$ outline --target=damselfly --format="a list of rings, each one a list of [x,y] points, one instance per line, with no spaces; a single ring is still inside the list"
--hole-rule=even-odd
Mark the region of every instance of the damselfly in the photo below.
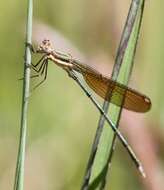
[[[43,83],[45,81],[47,76],[48,60],[50,60],[68,72],[69,71],[76,71],[83,75],[84,78],[89,87],[95,91],[98,95],[104,99],[108,100],[112,103],[118,106],[121,106],[126,109],[137,112],[147,112],[151,107],[151,100],[146,96],[140,93],[135,90],[115,81],[108,77],[104,76],[96,70],[89,66],[85,64],[83,64],[69,56],[55,51],[49,40],[44,40],[39,46],[36,51],[36,53],[40,53],[45,55],[40,59],[36,65],[33,65],[35,70],[43,75],[44,73],[44,78]],[[123,105],[122,103],[122,99],[124,99]],[[40,67],[37,69],[38,65]]]
[[[82,84],[78,79],[76,75],[75,71],[81,74],[90,88],[94,90],[99,96],[108,101],[109,101],[117,106],[121,106],[126,109],[137,112],[147,112],[151,107],[151,103],[150,99],[146,96],[134,90],[103,75],[96,70],[89,66],[81,63],[70,56],[55,51],[49,40],[43,40],[35,52],[38,53],[43,54],[42,58],[34,65],[33,64],[33,69],[37,72],[44,76],[44,78],[37,86],[44,82],[47,76],[48,62],[50,60],[65,70],[69,75],[71,77],[78,83],[91,99],[96,106],[99,111],[103,114],[105,118],[110,125],[113,130],[126,148],[130,154],[136,165],[140,170],[142,174],[141,164],[130,147],[125,139],[120,132],[113,123],[108,117],[97,103],[95,103],[95,99],[87,92]]]

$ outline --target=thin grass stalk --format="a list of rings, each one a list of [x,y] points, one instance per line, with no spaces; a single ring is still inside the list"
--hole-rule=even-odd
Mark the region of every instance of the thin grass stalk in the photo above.
[[[129,40],[125,49],[124,57],[123,57],[120,69],[118,70],[117,66],[115,71],[114,69],[114,78],[117,77],[117,81],[118,81],[124,84],[127,84],[131,73],[134,59],[135,52],[139,34],[141,24],[143,9],[144,5],[144,1],[138,1],[138,7],[136,10],[135,22],[134,22],[133,26],[126,23],[125,27],[127,27],[127,31],[126,32],[130,34],[130,36]],[[105,185],[105,180],[108,169],[108,165],[109,165],[111,169],[111,164],[112,156],[114,151],[115,143],[116,136],[114,134],[113,139],[111,144],[110,153],[108,157],[108,161],[104,169],[104,173],[103,176],[104,178],[100,189],[104,189],[103,188]],[[118,126],[121,114],[121,109],[114,108],[112,105],[110,105],[109,110],[110,116],[116,125]],[[125,36],[123,35],[123,39],[125,37],[125,42],[126,40],[126,33]],[[117,64],[117,60],[116,58],[116,62]],[[133,12],[132,15],[134,15]],[[129,31],[128,29],[129,26]]]
[[[90,156],[84,178],[83,183],[82,189],[95,189],[97,188],[95,187],[100,187],[96,189],[99,189],[103,187],[105,183],[104,182],[105,177],[107,172],[109,157],[109,153],[113,152],[114,143],[114,139],[112,142],[111,131],[107,128],[103,128],[104,124],[105,121],[103,116],[101,114],[97,130],[92,148]],[[129,12],[125,26],[123,31],[122,36],[115,61],[114,69],[113,70],[112,77],[115,81],[116,80],[120,72],[120,68],[122,67],[122,64],[129,42],[132,31],[141,2],[142,1],[133,0],[131,4]],[[133,62],[136,46],[136,41],[135,43],[135,47],[132,54],[131,59],[133,60],[129,61],[128,72],[123,72],[124,77],[124,80],[118,80],[121,82],[125,84],[127,84],[132,68]],[[113,115],[112,119],[114,119],[114,122],[118,125],[120,117],[121,109],[114,106],[111,106],[111,114]],[[103,108],[106,114],[107,113],[109,105],[110,104],[106,101],[105,100],[103,107]],[[102,162],[102,157],[104,157],[104,159]],[[115,137],[112,138],[115,139]],[[127,68],[126,64],[125,65]]]
[[[145,1],[144,0],[140,2],[141,3],[138,11],[137,16],[133,29],[130,41],[134,41],[133,42],[129,42],[128,49],[127,47],[127,52],[125,56],[124,63],[128,57],[132,60],[127,61],[130,63],[131,63],[130,68],[127,75],[126,72],[122,77],[120,73],[120,79],[121,81],[121,77],[125,79],[124,80],[125,84],[126,82],[128,83],[132,69],[134,61],[136,49],[140,31],[142,19],[143,17],[144,5]],[[108,166],[112,166],[111,165],[113,156],[116,144],[116,135],[114,134],[113,136],[112,145],[110,149],[110,153],[109,155],[108,162],[106,170],[106,174],[108,171],[109,173]],[[121,108],[118,114],[117,125],[118,127],[119,123],[121,115]],[[106,185],[105,184],[105,179],[107,175],[105,175],[104,181],[102,186]],[[133,47],[130,46],[132,45]],[[119,80],[119,75],[118,78]],[[110,169],[111,167],[109,168]]]
[[[24,172],[25,152],[26,141],[27,121],[27,115],[29,98],[30,90],[30,72],[31,58],[31,54],[29,46],[25,45],[24,67],[23,87],[22,98],[21,118],[20,129],[19,147],[18,151],[16,168],[15,177],[14,190],[23,190],[24,188]],[[32,0],[28,0],[27,22],[26,31],[26,43],[24,44],[31,44],[32,34],[32,24],[33,6],[33,2]]]

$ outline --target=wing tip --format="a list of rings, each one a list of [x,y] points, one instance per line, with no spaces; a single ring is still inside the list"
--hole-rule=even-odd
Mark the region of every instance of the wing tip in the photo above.
[[[151,109],[152,105],[150,98],[146,96],[143,97],[144,101],[144,105],[143,103],[144,106],[140,107],[138,111],[137,109],[136,112],[144,113],[149,111]]]
[[[150,110],[152,106],[152,104],[150,98],[146,97],[144,97],[144,100],[147,106],[144,107],[148,108],[144,111],[146,112]]]

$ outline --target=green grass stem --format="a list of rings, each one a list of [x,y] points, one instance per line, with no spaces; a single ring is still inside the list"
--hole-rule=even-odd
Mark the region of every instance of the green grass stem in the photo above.
[[[24,188],[24,172],[25,152],[26,141],[27,121],[27,115],[29,98],[30,90],[30,67],[29,67],[31,64],[31,55],[30,48],[26,45],[25,47],[24,66],[24,71],[23,86],[22,101],[21,118],[20,131],[19,146],[17,158],[17,162],[15,176],[14,190],[23,190]],[[32,0],[28,0],[28,8],[27,17],[26,36],[26,44],[28,43],[30,43],[31,45],[32,33],[32,24],[33,6],[33,2]]]

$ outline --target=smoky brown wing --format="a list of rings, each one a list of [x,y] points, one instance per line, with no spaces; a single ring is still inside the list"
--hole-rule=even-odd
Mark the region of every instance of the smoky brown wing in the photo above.
[[[105,77],[100,74],[97,73],[95,74],[91,72],[87,72],[82,74],[87,83],[90,87],[92,89],[101,97],[104,99],[105,99],[118,106],[122,106],[127,109],[132,111],[139,112],[147,112],[151,107],[151,103],[150,99],[146,96],[126,86],[121,84],[114,81],[109,78]],[[123,104],[123,106],[122,104],[122,100],[124,97]]]

